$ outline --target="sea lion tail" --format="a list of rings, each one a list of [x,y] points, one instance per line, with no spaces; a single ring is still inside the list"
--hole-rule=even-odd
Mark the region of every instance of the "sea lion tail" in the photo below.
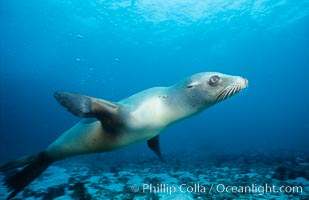
[[[37,154],[23,157],[14,161],[12,161],[8,163],[1,166],[0,167],[0,172],[2,172],[20,167],[27,165],[27,166],[13,175],[8,177],[4,180],[4,184],[8,187],[9,191],[12,191],[7,198],[7,199],[11,199],[15,196],[34,180],[42,174],[49,166],[53,161],[49,158],[45,152],[44,151]]]

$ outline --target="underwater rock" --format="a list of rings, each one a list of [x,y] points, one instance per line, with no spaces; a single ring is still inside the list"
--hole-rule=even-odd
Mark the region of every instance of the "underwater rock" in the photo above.
[[[221,193],[223,194],[218,195],[216,199],[221,200],[231,200],[238,199],[237,196],[236,196],[232,193]]]
[[[289,166],[285,167],[279,166],[275,171],[272,177],[273,179],[282,180],[280,181],[291,179],[293,180],[300,177],[304,178],[308,180],[309,180],[309,173],[307,168],[302,166]]]
[[[42,198],[42,200],[47,200],[54,199],[61,196],[65,195],[65,189],[66,185],[65,184],[61,184],[63,185],[60,185],[56,187],[52,187],[47,189],[47,191]]]
[[[104,199],[112,199],[116,200],[129,199],[141,200],[142,199],[160,199],[165,200],[184,199],[188,200],[199,199],[298,199],[308,199],[309,195],[308,191],[309,185],[308,175],[309,170],[308,156],[299,154],[285,155],[271,155],[255,153],[235,155],[231,154],[205,154],[193,155],[189,158],[184,158],[182,154],[178,153],[172,153],[166,158],[170,158],[167,163],[154,162],[148,157],[139,158],[128,163],[121,161],[109,155],[104,156],[109,158],[103,163],[95,157],[80,157],[51,167],[22,193],[14,199],[19,200],[28,200],[39,199],[43,200],[54,199],[73,199],[77,200]],[[266,182],[270,185],[299,185],[303,187],[303,193],[281,193],[267,193],[262,197],[255,193],[251,194],[239,193],[235,194],[227,193],[216,193],[208,194],[196,192],[187,192],[185,193],[177,191],[172,194],[163,191],[153,192],[145,191],[141,190],[143,184],[151,184],[155,187],[165,184],[169,186],[177,186],[181,184],[193,185],[199,183],[208,187],[212,184],[239,185],[250,185],[254,183],[261,185]],[[5,199],[6,190],[0,186],[0,199]],[[0,181],[11,174],[9,172],[5,175],[0,174]],[[139,189],[132,191],[132,185],[139,186]]]
[[[285,167],[278,167],[275,171],[275,172],[272,177],[273,179],[282,180],[286,180],[287,178],[286,176],[287,172],[287,168]]]
[[[74,177],[70,177],[68,181],[68,183],[73,185],[73,184],[77,183],[77,181]]]
[[[44,194],[44,192],[36,192],[27,188],[26,188],[22,194],[22,197],[25,198],[33,197],[37,199],[37,198],[41,198]]]
[[[78,200],[91,200],[92,198],[92,197],[87,190],[85,186],[85,183],[83,182],[78,182],[76,183],[72,186],[69,187],[70,190],[73,190],[73,193],[71,195],[72,198]]]
[[[195,181],[190,177],[181,177],[180,180],[181,183],[192,183]]]
[[[150,178],[151,177],[147,177],[144,179],[144,183],[148,183],[154,185],[158,185],[162,183],[163,183],[164,180],[160,178],[156,177]]]
[[[54,187],[50,187],[45,190],[47,191],[35,191],[28,188],[25,189],[22,195],[23,198],[29,198],[33,197],[37,199],[48,200],[54,199],[61,196],[65,195],[65,192],[66,184],[62,184]]]
[[[122,169],[120,165],[116,166],[114,166],[110,168],[110,172],[116,174],[118,174],[121,170],[122,172]]]
[[[118,181],[125,183],[128,182],[129,178],[126,176],[122,176],[118,178]]]

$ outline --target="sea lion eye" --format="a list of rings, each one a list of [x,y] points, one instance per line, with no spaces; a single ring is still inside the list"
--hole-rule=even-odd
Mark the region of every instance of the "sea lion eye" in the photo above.
[[[209,81],[209,84],[213,86],[214,85],[220,80],[220,77],[216,75],[215,75],[211,77]]]

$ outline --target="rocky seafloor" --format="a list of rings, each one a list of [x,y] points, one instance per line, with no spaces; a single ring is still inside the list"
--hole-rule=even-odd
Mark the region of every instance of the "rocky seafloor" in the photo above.
[[[309,199],[309,157],[301,153],[291,153],[287,155],[269,155],[262,153],[224,154],[220,153],[187,155],[176,153],[165,156],[166,162],[160,162],[154,157],[145,157],[133,160],[122,160],[114,156],[106,154],[102,156],[79,157],[58,162],[51,166],[35,181],[14,198],[15,200],[24,199],[28,200],[39,199],[47,200],[52,199],[62,200],[67,199],[81,200],[102,199],[134,199],[138,200],[145,199],[189,199],[270,199]],[[0,184],[0,199],[5,199],[9,192]],[[0,174],[1,183],[10,173]]]

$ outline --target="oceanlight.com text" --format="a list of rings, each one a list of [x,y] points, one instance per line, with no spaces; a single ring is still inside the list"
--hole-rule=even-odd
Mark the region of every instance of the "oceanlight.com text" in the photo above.
[[[132,192],[153,193],[163,193],[171,195],[175,193],[202,193],[206,195],[225,193],[253,194],[257,194],[261,196],[265,195],[266,193],[270,193],[277,194],[275,193],[296,194],[302,194],[303,190],[303,186],[289,185],[285,185],[279,186],[267,184],[260,184],[242,185],[244,186],[238,185],[232,185],[217,183],[219,184],[204,184],[200,183],[184,184],[180,184],[178,185],[162,183],[158,184],[146,183],[148,184],[136,185],[131,185],[130,188]]]

